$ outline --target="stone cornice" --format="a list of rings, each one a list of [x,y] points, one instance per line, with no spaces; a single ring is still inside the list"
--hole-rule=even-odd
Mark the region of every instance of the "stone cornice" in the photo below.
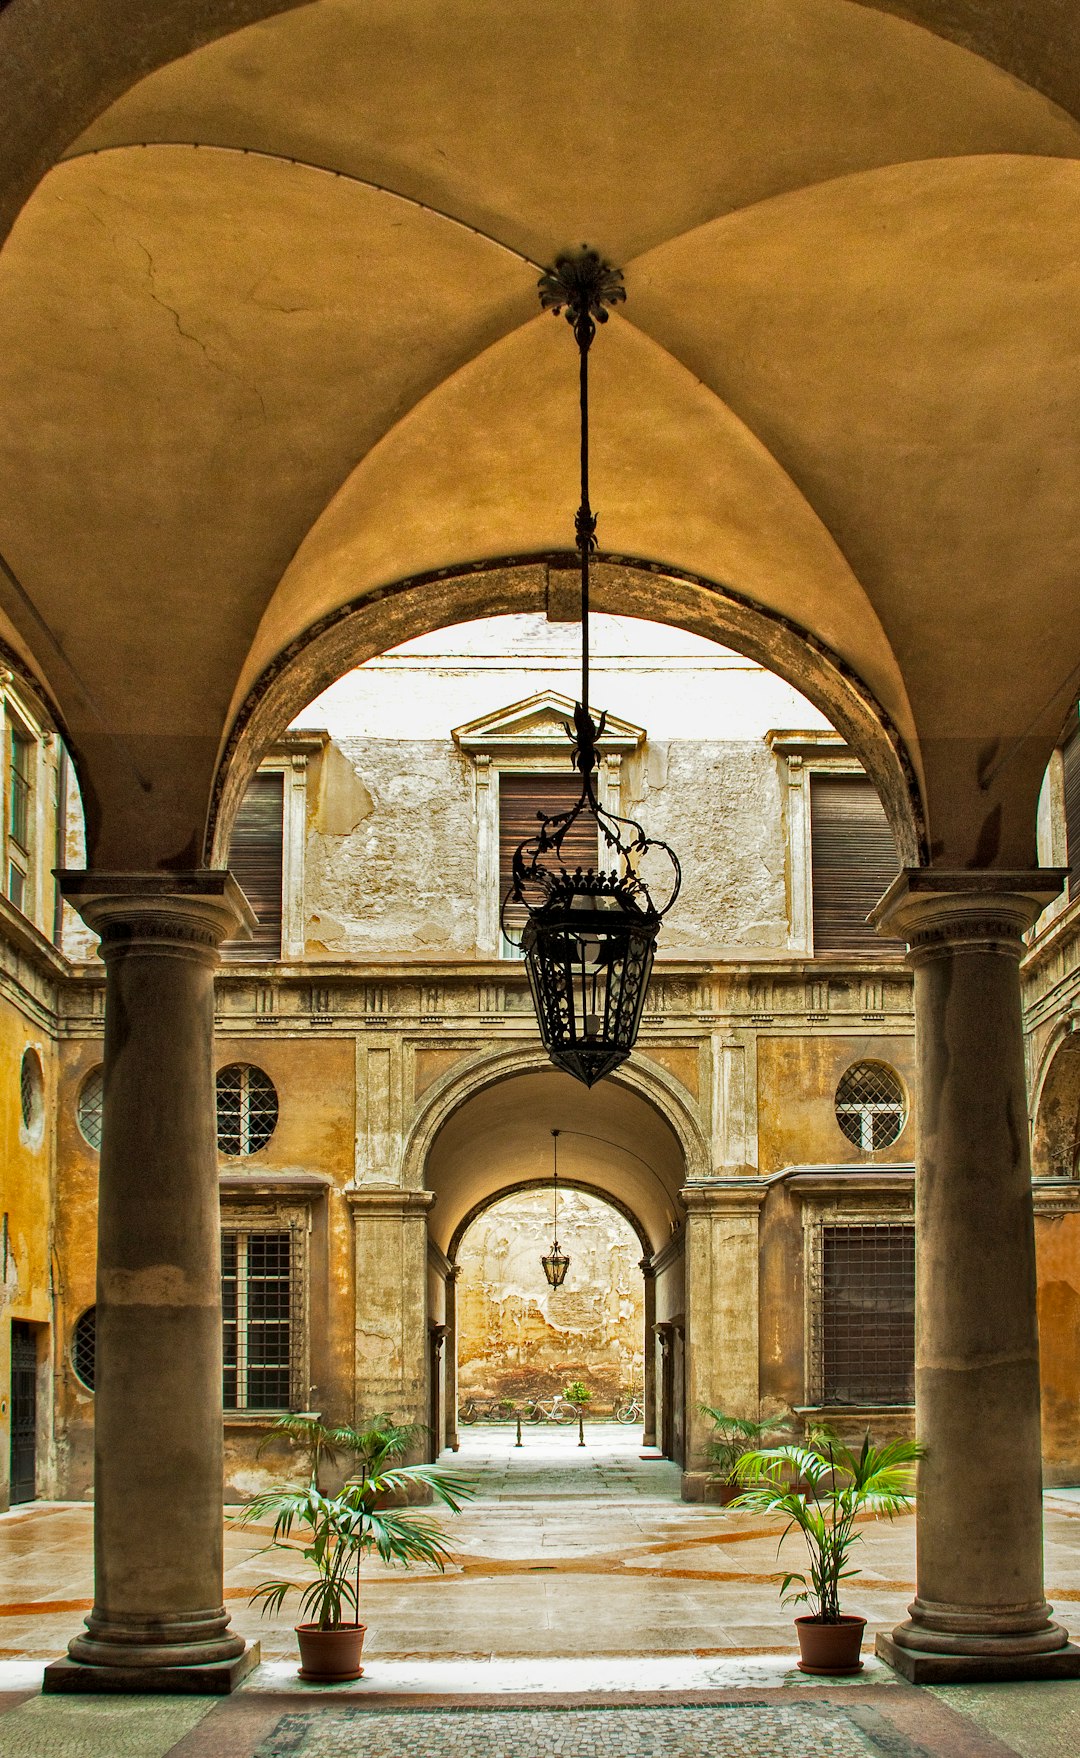
[[[436,1200],[436,1193],[425,1190],[407,1189],[386,1185],[345,1188],[343,1193],[356,1218],[363,1216],[424,1216]]]
[[[767,1193],[767,1183],[755,1178],[740,1178],[735,1180],[718,1179],[688,1183],[681,1188],[680,1195],[688,1214],[701,1213],[735,1213],[759,1210]]]

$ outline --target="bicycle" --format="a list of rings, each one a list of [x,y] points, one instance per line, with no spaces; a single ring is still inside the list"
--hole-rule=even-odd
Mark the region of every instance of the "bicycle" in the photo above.
[[[522,1413],[523,1420],[533,1424],[551,1422],[560,1425],[576,1422],[578,1413],[576,1407],[563,1397],[562,1393],[556,1393],[550,1400],[526,1399]]]
[[[468,1425],[482,1421],[499,1421],[508,1422],[513,1420],[513,1405],[511,1401],[497,1398],[481,1399],[469,1397],[460,1404],[458,1413],[459,1421]]]
[[[632,1393],[623,1399],[617,1400],[613,1408],[613,1417],[616,1422],[624,1424],[643,1423],[644,1417],[643,1403],[636,1393]]]

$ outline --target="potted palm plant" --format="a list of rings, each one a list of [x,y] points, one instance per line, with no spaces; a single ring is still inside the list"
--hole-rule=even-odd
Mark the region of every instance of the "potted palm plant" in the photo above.
[[[782,1432],[786,1424],[785,1419],[759,1420],[739,1417],[701,1403],[698,1408],[701,1414],[713,1423],[713,1434],[710,1438],[710,1454],[717,1468],[710,1475],[708,1481],[714,1492],[709,1499],[725,1504],[731,1502],[740,1492],[741,1486],[736,1469],[741,1458],[755,1443],[759,1448],[768,1433]]]
[[[301,1655],[300,1678],[315,1682],[341,1682],[362,1676],[361,1656],[366,1626],[360,1620],[360,1572],[363,1557],[373,1551],[388,1564],[426,1563],[442,1571],[451,1554],[434,1519],[399,1505],[413,1494],[429,1492],[455,1513],[472,1492],[465,1479],[430,1466],[396,1464],[419,1433],[417,1425],[396,1424],[387,1416],[375,1416],[363,1428],[325,1429],[314,1419],[283,1418],[276,1427],[300,1442],[310,1465],[310,1478],[305,1484],[279,1486],[253,1497],[238,1522],[245,1525],[273,1517],[273,1534],[268,1549],[300,1556],[314,1571],[310,1580],[282,1579],[264,1581],[249,1594],[250,1603],[259,1604],[264,1615],[278,1612],[289,1593],[299,1592],[302,1621],[295,1627]],[[321,1461],[337,1459],[345,1451],[358,1467],[336,1495],[326,1495],[316,1479]]]
[[[867,1433],[857,1454],[829,1430],[818,1430],[803,1444],[747,1451],[736,1461],[735,1474],[744,1489],[732,1505],[759,1513],[786,1516],[777,1552],[793,1529],[801,1531],[809,1556],[808,1572],[786,1572],[781,1585],[781,1603],[807,1604],[809,1611],[795,1619],[800,1648],[799,1668],[807,1673],[837,1675],[861,1670],[860,1650],[866,1619],[840,1611],[840,1583],[861,1572],[848,1566],[853,1548],[862,1536],[854,1524],[860,1515],[873,1514],[890,1520],[909,1509],[914,1499],[912,1467],[924,1451],[917,1441],[900,1438],[875,1447]]]

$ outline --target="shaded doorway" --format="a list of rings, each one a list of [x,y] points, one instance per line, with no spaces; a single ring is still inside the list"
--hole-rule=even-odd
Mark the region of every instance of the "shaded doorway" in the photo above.
[[[36,1497],[37,1365],[37,1351],[35,1329],[30,1323],[12,1320],[11,1336],[10,1500],[12,1504],[33,1501]]]

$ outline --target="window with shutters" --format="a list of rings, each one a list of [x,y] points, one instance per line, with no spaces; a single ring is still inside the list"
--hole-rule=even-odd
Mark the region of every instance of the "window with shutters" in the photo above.
[[[855,956],[903,953],[903,942],[882,937],[865,920],[893,880],[900,868],[894,838],[879,799],[868,777],[853,774],[813,774],[810,779],[813,953]]]
[[[1072,733],[1062,750],[1067,861],[1069,871],[1068,890],[1070,902],[1080,895],[1080,728]]]
[[[227,940],[222,947],[223,959],[270,962],[282,957],[284,776],[281,772],[258,773],[249,785],[236,818],[227,862],[258,918],[252,939]]]
[[[867,1221],[822,1224],[815,1232],[811,1277],[812,1329],[811,1400],[830,1406],[909,1405],[914,1401],[915,1236],[913,1224],[908,1220]]]
[[[36,748],[36,741],[26,730],[15,724],[9,724],[9,740],[6,891],[11,902],[24,913],[31,913],[31,867],[34,814],[33,784]]]
[[[537,831],[539,815],[549,816],[570,810],[580,796],[581,782],[576,772],[548,771],[531,774],[502,772],[499,783],[499,886],[500,904],[506,898],[512,882],[512,862],[515,849]],[[562,845],[562,859],[568,867],[596,868],[599,856],[599,843],[595,821],[584,816],[571,827]],[[527,916],[523,906],[507,902],[501,918],[515,941],[519,938]],[[503,956],[519,956],[519,949],[503,935],[502,947]]]

